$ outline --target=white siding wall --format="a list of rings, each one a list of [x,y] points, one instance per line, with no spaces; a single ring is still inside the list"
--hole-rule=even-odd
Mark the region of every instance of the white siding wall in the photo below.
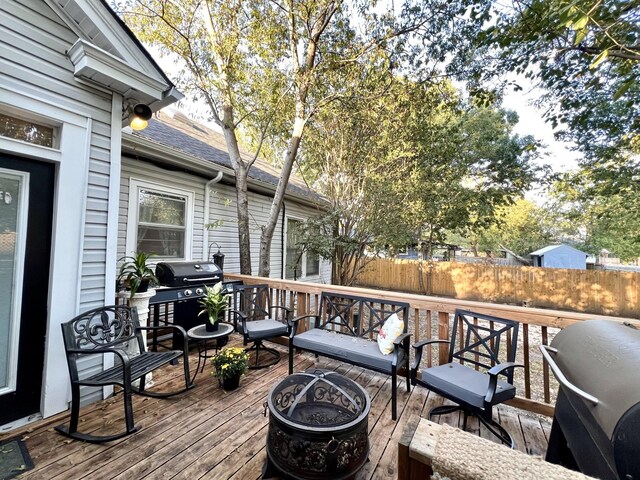
[[[209,243],[216,242],[221,248],[221,252],[225,254],[224,271],[231,273],[239,273],[240,269],[236,211],[237,205],[234,186],[221,183],[211,185],[209,219],[204,222],[204,199],[206,179],[183,172],[174,172],[143,161],[124,156],[122,160],[122,169],[119,211],[118,244],[118,257],[125,255],[129,193],[129,182],[131,177],[194,192],[195,199],[195,212],[193,230],[193,253],[190,259],[197,260],[207,259]],[[272,197],[253,192],[249,192],[249,199],[252,259],[252,271],[257,275],[260,235],[261,231],[260,226],[267,222]],[[280,215],[271,246],[271,263],[270,278],[281,278],[282,272],[282,215]],[[288,215],[290,208],[298,217],[305,218],[315,214],[315,210],[289,201],[286,205]],[[320,276],[308,277],[308,281],[330,282],[330,262],[321,260]],[[221,220],[222,225],[204,232],[204,223],[212,223]],[[217,253],[217,247],[213,244],[210,254]],[[212,170],[212,178],[217,173]]]
[[[112,96],[79,82],[74,78],[72,65],[65,53],[78,38],[42,0],[2,0],[0,6],[0,85],[11,91],[16,91],[27,97],[43,101],[58,108],[87,118],[90,126],[90,141],[86,148],[89,155],[89,168],[86,174],[88,181],[84,218],[79,286],[77,294],[76,313],[112,302],[113,288],[105,285],[108,199],[109,192]],[[85,364],[85,370],[101,369],[101,365],[89,359]],[[57,252],[57,255],[78,255],[78,252]],[[8,95],[0,101],[11,104],[12,100]],[[77,168],[84,168],[85,162],[79,159]],[[76,288],[76,284],[67,286],[70,293]],[[101,392],[97,393],[87,398],[98,398]],[[62,348],[62,342],[58,346],[52,344],[51,348]],[[58,325],[50,325],[50,329],[59,329]],[[61,151],[69,145],[60,145]],[[78,198],[79,203],[86,199]],[[57,313],[51,312],[52,318]]]

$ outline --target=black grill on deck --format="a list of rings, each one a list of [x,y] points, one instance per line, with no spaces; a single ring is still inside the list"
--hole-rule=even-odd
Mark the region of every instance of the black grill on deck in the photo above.
[[[156,276],[160,285],[156,290],[156,295],[150,299],[150,310],[151,320],[154,325],[159,325],[169,322],[181,326],[186,330],[198,325],[205,323],[206,318],[197,314],[203,309],[197,300],[205,295],[205,285],[210,287],[224,280],[222,269],[212,262],[161,262],[156,265]],[[179,343],[180,339],[174,338],[174,349]],[[157,337],[154,337],[153,347],[157,348]],[[172,310],[166,305],[173,304]]]
[[[169,287],[181,287],[211,285],[223,281],[223,272],[215,263],[209,262],[159,262],[156,267],[156,276],[160,284]]]
[[[640,480],[640,331],[630,326],[604,320],[593,320],[573,324],[558,333],[549,347],[541,347],[560,384],[546,458],[550,462],[566,466],[603,480]]]

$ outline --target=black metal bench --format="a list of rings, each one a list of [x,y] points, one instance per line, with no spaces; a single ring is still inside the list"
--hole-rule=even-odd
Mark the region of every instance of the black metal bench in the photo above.
[[[289,374],[293,373],[293,361],[294,349],[300,349],[379,372],[392,375],[392,419],[397,419],[397,372],[400,367],[404,367],[407,390],[410,391],[409,346],[410,336],[407,332],[409,309],[408,303],[375,298],[349,295],[331,292],[322,292],[317,315],[305,315],[293,319],[289,345]],[[381,352],[376,341],[376,336],[386,320],[394,313],[404,322],[403,334],[395,339],[393,352],[386,355]],[[313,328],[304,332],[298,333],[299,320],[314,318]]]
[[[72,399],[70,425],[65,424],[55,427],[58,432],[76,439],[97,443],[114,440],[139,430],[134,424],[131,397],[132,393],[155,397],[167,397],[181,393],[193,387],[189,373],[188,350],[188,341],[186,333],[182,327],[177,326],[161,327],[177,329],[183,340],[183,349],[163,352],[146,352],[144,348],[143,331],[160,327],[141,327],[138,320],[137,309],[122,305],[115,305],[90,310],[61,325],[71,382]],[[100,436],[78,432],[80,401],[80,386],[102,387],[109,385],[120,385],[123,390],[126,431],[117,434]],[[176,363],[182,356],[184,370],[185,388],[175,392],[151,392],[145,390],[146,375],[156,369],[169,363]],[[79,364],[82,358],[88,355],[114,355],[115,366],[85,378],[79,378]],[[139,354],[133,355],[127,351],[127,346],[131,352],[134,344]],[[139,379],[139,388],[134,387],[133,381]]]

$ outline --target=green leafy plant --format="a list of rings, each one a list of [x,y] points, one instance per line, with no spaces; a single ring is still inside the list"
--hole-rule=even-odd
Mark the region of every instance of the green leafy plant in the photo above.
[[[199,313],[199,316],[205,313],[208,315],[209,322],[213,324],[217,323],[220,315],[222,313],[227,309],[228,304],[226,295],[222,290],[222,282],[219,282],[212,287],[205,286],[206,291],[205,296],[198,300],[200,304],[204,307]]]
[[[136,292],[141,291],[146,291],[146,287],[149,283],[158,281],[152,269],[148,264],[148,261],[154,254],[143,252],[138,252],[131,256],[124,256],[119,260],[125,262],[121,264],[118,280],[123,282],[127,288],[131,290],[131,297],[135,296]]]
[[[222,380],[227,379],[242,375],[247,372],[248,368],[249,356],[243,348],[239,347],[225,347],[213,358],[212,363],[215,370],[215,375]]]

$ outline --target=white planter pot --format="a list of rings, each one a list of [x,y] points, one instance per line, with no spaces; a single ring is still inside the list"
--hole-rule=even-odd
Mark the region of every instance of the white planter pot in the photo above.
[[[126,291],[118,292],[118,297],[126,300],[127,304],[132,307],[136,307],[140,324],[143,328],[148,325],[149,309],[149,301],[156,293],[155,289],[149,289],[145,292],[137,292],[133,298],[131,298],[131,291]],[[139,355],[138,347],[136,342],[130,342],[127,348],[127,353],[131,356]],[[146,377],[145,389],[153,386],[152,375],[151,371]],[[147,349],[147,337],[146,330],[143,334],[145,352]],[[133,383],[135,387],[138,387],[139,383],[136,379]]]

